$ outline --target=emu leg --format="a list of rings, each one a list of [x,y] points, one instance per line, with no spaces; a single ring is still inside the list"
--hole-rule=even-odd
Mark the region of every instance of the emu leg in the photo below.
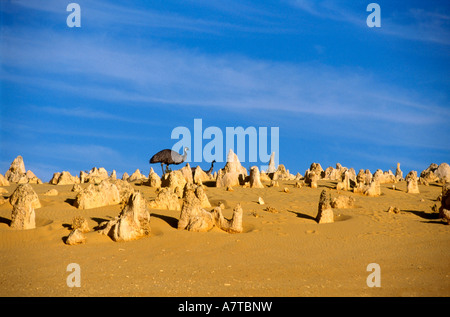
[[[162,174],[163,177],[165,173],[164,172],[164,163],[161,162]]]

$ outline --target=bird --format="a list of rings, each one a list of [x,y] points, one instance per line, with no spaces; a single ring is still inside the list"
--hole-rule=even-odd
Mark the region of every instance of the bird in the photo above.
[[[189,151],[189,147],[185,147],[184,150],[184,154],[182,155],[170,149],[164,149],[157,153],[152,156],[149,162],[150,164],[157,163],[161,163],[161,166],[163,175],[165,174],[164,169],[164,164],[166,164],[166,172],[170,171],[169,170],[168,166],[174,164],[172,165],[177,165],[183,163],[186,159],[187,155],[187,151]]]
[[[211,175],[211,174],[213,170],[213,166],[216,161],[214,159],[211,163],[211,166],[209,170],[208,171],[204,171],[209,175]]]
[[[209,170],[206,170],[208,171],[203,170],[207,175],[211,175],[211,174],[213,170],[213,166],[216,161],[214,159],[211,163],[211,166]],[[191,170],[194,177],[195,169],[197,168],[191,167]]]

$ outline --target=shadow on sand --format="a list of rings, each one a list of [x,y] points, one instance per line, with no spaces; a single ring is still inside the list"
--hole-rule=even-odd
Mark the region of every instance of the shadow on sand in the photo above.
[[[413,210],[400,210],[403,212],[411,213],[420,217],[429,221],[422,221],[423,223],[427,223],[438,224],[447,225],[447,223],[440,218],[438,213],[437,212],[429,213],[423,211]]]
[[[289,212],[294,213],[297,217],[310,220],[316,221],[316,218],[309,215],[294,211],[290,210],[286,210]]]
[[[172,228],[177,229],[178,227],[178,219],[174,217],[163,215],[159,214],[151,213],[151,216],[154,217],[158,218],[164,221],[172,227]]]
[[[400,210],[403,212],[411,213],[424,219],[431,220],[438,220],[439,218],[439,214],[437,213],[428,213],[424,211],[414,210]]]
[[[0,223],[4,223],[8,225],[9,227],[11,223],[11,220],[7,218],[1,217],[0,218]]]

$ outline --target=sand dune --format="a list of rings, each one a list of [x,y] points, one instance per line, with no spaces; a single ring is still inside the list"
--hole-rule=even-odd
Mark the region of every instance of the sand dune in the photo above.
[[[419,185],[420,194],[406,194],[406,182],[397,183],[394,191],[391,184],[381,184],[382,196],[370,197],[349,192],[339,193],[355,197],[355,207],[347,209],[334,209],[335,223],[318,225],[315,219],[318,200],[322,190],[328,187],[332,197],[337,197],[336,181],[318,180],[318,188],[295,188],[296,181],[280,180],[280,186],[259,188],[234,187],[232,192],[224,188],[206,187],[206,193],[212,205],[224,204],[224,217],[231,217],[233,209],[239,202],[243,209],[243,233],[230,234],[215,228],[208,232],[192,232],[176,229],[180,211],[151,209],[151,235],[135,241],[116,242],[92,229],[102,222],[116,217],[122,209],[120,205],[81,210],[71,206],[76,194],[70,185],[31,184],[43,206],[36,210],[36,229],[14,230],[9,227],[12,207],[8,201],[0,205],[0,296],[243,296],[450,296],[450,227],[442,222],[431,209],[441,191],[441,184]],[[73,217],[78,215],[85,216],[92,231],[86,233],[87,244],[68,246],[62,241],[70,232],[69,226]],[[366,281],[368,274],[366,268],[369,263],[379,263],[381,270],[381,287],[368,288]],[[81,287],[70,288],[66,284],[68,263],[79,263],[81,270]],[[156,190],[137,181],[131,185],[142,192],[148,202],[156,197]],[[48,189],[57,188],[58,196],[44,196]],[[8,197],[17,185],[3,186],[8,192],[2,196]],[[397,214],[386,212],[391,205],[402,210]],[[264,199],[265,205],[258,204],[259,196]],[[268,212],[267,207],[273,207],[277,212]],[[283,192],[286,186],[290,192]],[[84,188],[89,184],[80,184]]]

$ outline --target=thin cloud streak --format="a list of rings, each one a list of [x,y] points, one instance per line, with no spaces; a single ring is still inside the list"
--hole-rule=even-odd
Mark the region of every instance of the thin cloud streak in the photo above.
[[[150,121],[138,119],[133,117],[116,115],[106,112],[96,110],[86,107],[78,107],[67,109],[69,108],[46,106],[34,106],[32,105],[27,108],[31,111],[34,111],[43,113],[47,113],[52,115],[56,115],[74,117],[90,119],[111,121],[115,121],[131,123],[136,124],[157,125],[161,125],[161,123],[154,121]]]
[[[83,137],[91,139],[121,140],[130,141],[154,141],[160,139],[156,136],[146,136],[133,134],[129,132],[125,133],[118,132],[116,133],[111,132],[103,133],[99,132],[99,130],[82,128],[84,129],[77,129],[69,128],[63,124],[55,123],[55,124],[35,125],[27,125],[14,120],[10,120],[6,121],[2,121],[1,130],[8,131],[14,131],[15,135],[20,135],[32,133],[34,135],[47,135],[51,136],[57,135]],[[9,146],[5,146],[5,148],[9,148]]]
[[[104,27],[111,26],[117,27],[118,25],[125,26],[144,27],[148,29],[169,30],[175,30],[179,32],[191,32],[220,35],[224,35],[226,30],[231,31],[251,33],[272,33],[291,31],[295,29],[288,30],[280,25],[281,16],[276,17],[270,12],[259,10],[243,5],[238,2],[235,3],[240,9],[233,12],[229,10],[229,3],[227,3],[227,8],[215,5],[210,6],[215,8],[221,12],[226,12],[230,15],[235,16],[239,13],[239,22],[225,22],[214,20],[183,15],[179,13],[169,13],[154,9],[142,8],[136,9],[123,5],[113,4],[109,1],[102,1],[90,0],[88,1],[80,0],[76,3],[79,3],[83,13],[83,20],[92,26],[96,25],[100,25]],[[67,4],[58,0],[47,0],[44,5],[40,0],[18,0],[12,3],[13,5],[27,9],[45,12],[50,14],[67,15],[65,11]],[[243,9],[249,16],[242,13]]]
[[[426,11],[422,9],[412,8],[408,9],[401,13],[384,11],[381,6],[381,27],[376,31],[385,35],[393,36],[408,40],[435,43],[441,45],[450,45],[450,16],[440,13]],[[339,2],[304,0],[289,0],[288,2],[291,6],[316,17],[324,19],[348,23],[361,27],[367,27],[365,18],[368,16],[369,12],[356,12],[353,5],[343,2]],[[359,7],[365,8],[363,5]]]
[[[369,116],[374,119],[400,123],[433,124],[443,123],[442,116],[450,113],[446,106],[436,102],[432,108],[421,102],[421,96],[417,94],[412,100],[408,92],[388,83],[383,83],[359,70],[308,64],[297,64],[248,59],[242,56],[217,56],[198,53],[183,49],[160,48],[146,52],[137,49],[131,51],[107,45],[93,45],[94,39],[81,40],[74,43],[57,34],[49,34],[35,37],[22,33],[20,37],[5,37],[8,47],[1,62],[0,78],[32,86],[49,87],[53,90],[76,93],[82,90],[84,95],[98,100],[162,104],[171,104],[180,106],[221,107],[238,111],[244,109],[289,111],[296,113],[357,118],[363,116]],[[134,121],[138,119],[122,118],[114,115],[76,109],[68,110],[44,107],[43,111],[69,115],[93,117],[97,115],[101,118],[113,120]],[[67,77],[67,81],[54,80],[49,74]],[[382,111],[391,105],[392,111]],[[54,41],[42,40],[50,36]],[[58,47],[54,47],[55,42],[59,43]],[[77,51],[84,53],[70,54]],[[372,106],[367,106],[368,100]]]

